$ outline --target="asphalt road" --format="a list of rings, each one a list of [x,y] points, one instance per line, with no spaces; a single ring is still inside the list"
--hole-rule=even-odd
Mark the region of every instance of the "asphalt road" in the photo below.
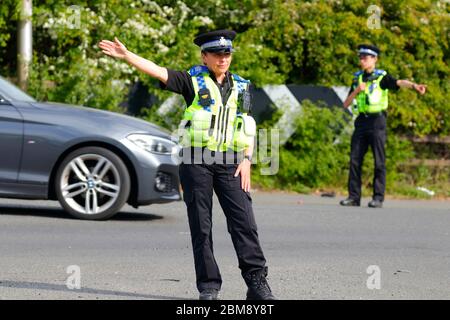
[[[260,237],[269,265],[269,282],[275,294],[282,299],[450,299],[450,202],[434,201],[388,200],[383,209],[366,208],[368,198],[360,208],[343,208],[338,205],[339,198],[327,198],[291,194],[254,192],[253,199]],[[0,199],[0,299],[195,299],[199,296],[196,290],[189,232],[183,202],[143,207],[137,210],[127,207],[112,220],[99,222],[75,220],[66,215],[55,202]],[[222,299],[244,299],[246,288],[239,271],[231,240],[226,230],[225,219],[216,199],[214,211],[214,240],[216,257],[223,275]],[[69,289],[67,267],[77,265],[80,272],[80,289]]]

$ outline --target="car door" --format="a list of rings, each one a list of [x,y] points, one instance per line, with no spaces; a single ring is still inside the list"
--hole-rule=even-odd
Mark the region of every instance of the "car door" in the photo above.
[[[19,111],[0,94],[0,183],[11,182],[17,182],[18,174],[20,167],[23,139],[23,120]]]

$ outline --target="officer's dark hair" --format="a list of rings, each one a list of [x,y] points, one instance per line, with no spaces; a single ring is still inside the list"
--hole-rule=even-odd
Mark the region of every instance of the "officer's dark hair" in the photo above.
[[[201,55],[203,55],[201,56],[206,55],[206,51],[205,50],[201,50]],[[202,60],[203,64],[203,65],[207,66],[205,62],[203,61]]]

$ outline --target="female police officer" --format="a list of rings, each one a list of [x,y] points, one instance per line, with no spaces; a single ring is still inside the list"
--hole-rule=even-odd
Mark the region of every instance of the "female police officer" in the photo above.
[[[397,90],[401,87],[414,89],[421,94],[425,94],[426,86],[421,84],[416,84],[407,80],[397,80],[385,71],[377,69],[375,67],[380,51],[376,46],[363,44],[358,46],[358,54],[362,70],[355,73],[349,95],[344,102],[345,109],[354,103],[353,113],[359,114],[355,121],[355,128],[351,142],[350,166],[348,184],[349,197],[339,203],[344,206],[359,206],[361,195],[361,169],[364,156],[370,146],[374,155],[375,167],[372,199],[369,203],[369,207],[380,208],[384,200],[386,168],[385,163],[386,121],[386,112],[388,105],[388,90]]]
[[[228,230],[238,257],[241,273],[248,287],[247,299],[275,299],[266,280],[267,272],[266,261],[260,245],[249,192],[250,188],[250,171],[253,139],[256,129],[254,120],[248,116],[249,106],[248,81],[228,71],[232,57],[232,41],[236,35],[235,31],[219,30],[198,35],[193,42],[201,48],[201,55],[204,65],[192,67],[189,71],[175,71],[162,67],[131,52],[116,38],[114,42],[103,40],[98,44],[104,53],[110,56],[123,59],[138,69],[159,80],[162,88],[183,95],[187,105],[181,125],[183,150],[183,162],[180,166],[180,178],[184,193],[184,198],[187,208],[194,256],[197,284],[201,299],[210,300],[217,299],[222,283],[221,275],[213,254],[212,227],[212,198],[214,189],[227,219]]]

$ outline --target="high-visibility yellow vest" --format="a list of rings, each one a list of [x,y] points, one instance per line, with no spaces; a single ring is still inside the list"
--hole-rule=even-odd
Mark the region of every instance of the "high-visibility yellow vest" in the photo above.
[[[247,90],[250,82],[232,73],[233,84],[230,95],[225,106],[222,104],[222,97],[219,89],[210,76],[207,66],[194,66],[187,72],[191,75],[194,88],[195,96],[192,104],[185,109],[183,120],[180,125],[181,133],[180,144],[185,147],[193,146],[196,147],[206,147],[211,150],[224,152],[230,149],[236,151],[240,151],[252,145],[256,131],[256,124],[253,118],[243,111],[240,105],[240,95]]]
[[[375,69],[372,76],[371,75],[366,83],[366,87],[364,91],[359,93],[356,97],[355,104],[353,109],[353,113],[377,113],[387,109],[388,107],[388,90],[380,88],[380,83],[382,79],[387,73],[383,70]],[[357,85],[362,84],[364,71],[360,71],[354,74],[357,79]]]

